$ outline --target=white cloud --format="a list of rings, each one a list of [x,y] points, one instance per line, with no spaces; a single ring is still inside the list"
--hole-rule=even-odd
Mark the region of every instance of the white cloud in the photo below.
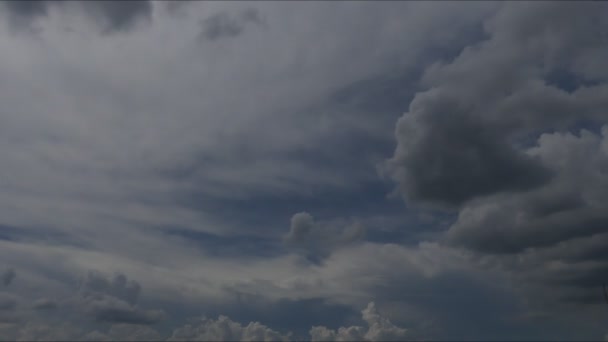
[[[341,327],[336,331],[327,328],[323,326],[316,326],[310,329],[311,341],[402,341],[411,337],[407,330],[393,325],[388,318],[381,316],[377,311],[374,302],[370,302],[366,308],[362,312],[362,317],[368,326],[367,330],[363,327],[359,326]]]

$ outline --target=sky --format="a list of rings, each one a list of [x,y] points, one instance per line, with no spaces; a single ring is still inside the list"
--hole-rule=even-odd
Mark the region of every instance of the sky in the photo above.
[[[608,340],[608,306],[601,288],[608,280],[608,57],[608,2],[364,1],[283,2],[29,1],[0,2],[0,285],[0,340],[170,340],[316,341],[461,340]]]

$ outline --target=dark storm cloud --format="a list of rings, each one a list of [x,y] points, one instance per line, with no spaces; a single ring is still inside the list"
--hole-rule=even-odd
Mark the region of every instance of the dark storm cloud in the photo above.
[[[250,8],[239,13],[238,15],[226,12],[220,12],[202,21],[202,29],[201,36],[206,39],[213,41],[224,38],[230,38],[235,37],[243,33],[246,28],[252,24],[257,25],[261,25],[264,23],[261,19],[257,9]]]
[[[600,136],[584,130],[577,136],[570,133],[556,133],[543,135],[539,140],[539,145],[529,151],[543,160],[544,164],[552,168],[557,176],[544,188],[526,193],[510,196],[501,196],[471,204],[461,210],[458,219],[448,232],[448,239],[452,242],[479,251],[491,253],[517,253],[533,247],[548,247],[574,239],[594,236],[604,233],[608,230],[608,193],[604,190],[608,185],[608,177],[605,170],[608,165],[608,156],[605,148],[608,144],[608,128],[604,127]]]
[[[3,283],[5,287],[6,286],[10,285],[16,276],[16,272],[13,268],[9,268],[9,269],[3,272],[1,278]]]
[[[341,327],[336,331],[322,326],[316,326],[311,328],[310,333],[312,341],[402,341],[411,337],[409,333],[406,329],[396,326],[387,318],[379,314],[377,310],[374,302],[370,302],[366,308],[361,311],[363,319],[367,325],[367,329],[361,326]]]
[[[605,106],[598,93],[606,91],[597,83],[584,83],[586,79],[596,79],[605,72],[599,64],[596,76],[578,66],[596,64],[590,51],[605,50],[605,36],[598,32],[608,32],[606,21],[598,17],[606,5],[587,3],[581,6],[570,4],[539,4],[529,5],[505,4],[495,17],[484,23],[489,39],[464,49],[451,63],[430,66],[422,80],[430,89],[416,95],[407,113],[399,120],[396,130],[397,148],[389,166],[389,172],[398,183],[403,194],[412,201],[429,202],[457,206],[479,197],[500,193],[530,190],[548,183],[552,176],[545,166],[534,160],[518,147],[530,135],[566,129],[576,121],[586,117],[595,120],[602,117],[601,107]],[[577,91],[567,92],[544,80],[558,70],[562,70],[569,65],[571,74],[582,80]],[[588,21],[571,20],[561,21],[572,10],[582,17],[589,17]],[[560,33],[556,35],[549,34],[553,30]],[[526,35],[520,32],[525,27]]]
[[[601,246],[608,229],[608,101],[607,69],[601,61],[608,53],[608,20],[602,15],[608,8],[607,4],[598,2],[572,3],[504,3],[496,14],[484,21],[487,39],[464,48],[459,56],[449,62],[436,64],[426,70],[421,83],[429,89],[417,94],[396,127],[397,147],[387,169],[408,202],[444,204],[458,211],[457,219],[445,236],[445,242],[474,252],[477,257],[495,261],[498,267],[514,277],[516,285],[538,304],[543,297],[544,304],[567,300],[598,304],[599,285],[606,279],[608,263]]]
[[[7,1],[3,3],[10,17],[11,24],[18,28],[28,26],[41,17],[47,16],[51,8],[55,8],[64,9],[69,7],[81,10],[93,20],[104,33],[111,33],[131,29],[139,19],[150,19],[152,11],[152,2],[145,0],[97,1],[75,2],[70,2],[51,0],[18,1]]]
[[[548,181],[552,175],[536,161],[511,148],[502,135],[499,127],[494,127],[469,114],[470,108],[455,98],[438,91],[430,91],[422,95],[418,95],[410,106],[410,112],[400,119],[397,125],[397,137],[399,144],[391,165],[393,175],[409,200],[415,201],[432,202],[444,205],[459,205],[475,197],[506,191],[521,191],[536,187]]]
[[[579,6],[566,3],[507,4],[485,23],[489,39],[466,48],[453,62],[433,66],[427,70],[422,82],[432,88],[415,96],[408,112],[399,121],[396,131],[398,146],[388,168],[404,194],[409,200],[462,206],[457,221],[450,231],[449,237],[468,247],[489,252],[518,252],[528,247],[550,246],[558,242],[603,232],[606,222],[606,196],[598,186],[603,183],[606,164],[603,138],[589,131],[563,133],[582,120],[590,120],[597,127],[606,122],[604,99],[608,89],[601,81],[604,70],[592,57],[601,58],[608,32],[608,23],[597,15],[606,9],[606,4],[589,3]],[[572,78],[595,79],[594,83],[569,84],[569,92],[546,80],[558,69],[562,74],[565,67]],[[561,21],[573,11],[590,19]],[[581,65],[597,65],[596,73]],[[551,36],[552,30],[561,34]]]

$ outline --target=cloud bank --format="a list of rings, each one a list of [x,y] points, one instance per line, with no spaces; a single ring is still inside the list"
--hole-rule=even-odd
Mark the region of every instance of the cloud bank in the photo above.
[[[467,3],[401,2],[311,2],[293,3],[185,2],[178,5],[152,1],[12,1],[1,4],[0,119],[0,336],[28,340],[155,340],[178,339],[293,340],[387,340],[391,339],[488,340],[597,340],[605,336],[605,307],[600,286],[607,281],[608,143],[607,91],[608,23],[603,2]]]

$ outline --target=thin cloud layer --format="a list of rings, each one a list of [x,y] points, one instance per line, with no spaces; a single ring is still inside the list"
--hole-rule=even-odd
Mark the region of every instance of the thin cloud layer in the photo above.
[[[8,269],[2,273],[1,277],[3,285],[6,286],[10,285],[16,276],[16,273],[14,269],[12,268],[10,268]]]

